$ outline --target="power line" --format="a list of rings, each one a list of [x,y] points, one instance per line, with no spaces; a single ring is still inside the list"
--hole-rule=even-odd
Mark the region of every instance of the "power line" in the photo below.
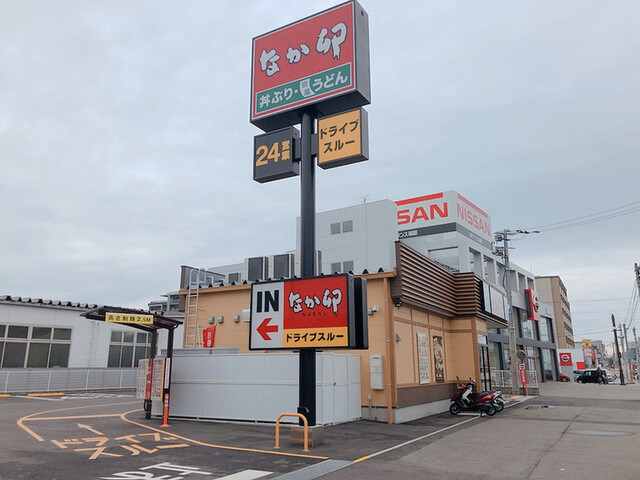
[[[580,226],[634,213],[640,212],[640,201],[637,201],[614,208],[575,218],[562,221],[534,227],[530,227],[530,229],[536,229],[542,232],[558,230]]]

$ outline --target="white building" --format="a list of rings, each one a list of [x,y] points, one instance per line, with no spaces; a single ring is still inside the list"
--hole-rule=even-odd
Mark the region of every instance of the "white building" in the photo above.
[[[20,297],[0,296],[0,368],[82,368],[115,367],[121,368],[136,367],[140,358],[148,358],[151,344],[151,334],[125,325],[90,320],[80,316],[98,305]]]

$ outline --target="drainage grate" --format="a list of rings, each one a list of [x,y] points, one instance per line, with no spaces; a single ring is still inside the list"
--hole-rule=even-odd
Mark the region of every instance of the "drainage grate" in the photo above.
[[[527,406],[523,409],[528,410],[539,410],[548,408],[552,408],[551,406],[547,405],[529,405],[531,406]]]

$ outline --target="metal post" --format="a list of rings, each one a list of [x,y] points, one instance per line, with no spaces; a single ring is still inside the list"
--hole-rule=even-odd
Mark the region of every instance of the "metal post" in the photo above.
[[[517,352],[517,345],[516,322],[513,313],[513,303],[510,279],[509,247],[508,236],[511,232],[505,230],[501,233],[503,244],[503,256],[505,263],[505,288],[507,296],[508,308],[507,316],[508,324],[508,329],[510,368],[511,381],[513,394],[518,394],[520,389],[519,376],[519,370]]]
[[[312,138],[314,127],[314,120],[310,113],[304,111],[301,115],[301,156],[300,163],[301,205],[301,244],[300,248],[301,262],[301,278],[312,278],[315,274],[315,167],[312,154]],[[304,414],[309,426],[316,426],[316,348],[302,348],[299,354],[299,402],[298,413]]]
[[[615,318],[612,313],[611,317],[613,328],[614,337],[617,356],[619,364],[619,368],[621,385],[625,385],[625,381],[622,363],[620,350],[618,340],[617,331],[615,323]]]
[[[636,362],[634,366],[635,370],[635,374],[637,374],[633,376],[637,379],[637,375],[640,370],[640,358],[638,345],[638,341],[636,333],[636,327],[633,327],[633,331],[635,344],[635,350]]]

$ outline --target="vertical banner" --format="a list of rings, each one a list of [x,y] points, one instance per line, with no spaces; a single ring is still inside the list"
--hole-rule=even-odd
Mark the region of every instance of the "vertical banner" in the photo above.
[[[206,328],[202,331],[203,335],[203,348],[212,348],[214,347],[216,328],[215,326],[211,327]]]
[[[136,398],[146,400],[150,400],[151,388],[151,364],[149,359],[140,359],[138,366],[138,372],[136,390]]]
[[[429,353],[428,336],[426,333],[421,333],[417,332],[418,365],[419,367],[420,384],[425,384],[430,383]]]
[[[163,390],[165,367],[165,357],[155,357],[153,360],[152,370],[151,391],[151,400],[163,401]]]
[[[434,361],[435,379],[437,383],[444,383],[445,380],[444,375],[444,354],[442,342],[442,337],[433,335],[433,349]]]

